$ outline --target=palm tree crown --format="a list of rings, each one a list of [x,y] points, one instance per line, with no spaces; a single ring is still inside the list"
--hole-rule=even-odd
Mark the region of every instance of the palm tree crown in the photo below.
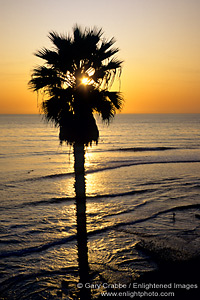
[[[55,47],[51,50],[44,48],[38,51],[35,55],[45,61],[44,65],[36,67],[33,71],[31,80],[29,82],[29,87],[35,91],[44,90],[44,97],[42,101],[42,111],[48,121],[52,121],[55,125],[60,127],[60,142],[65,141],[70,144],[79,143],[86,145],[98,142],[99,133],[93,113],[97,113],[102,117],[103,121],[109,122],[118,110],[122,108],[123,98],[120,92],[109,91],[116,75],[120,76],[122,62],[113,57],[120,49],[113,47],[114,39],[106,40],[102,38],[102,29],[99,30],[95,28],[83,30],[76,25],[73,29],[73,36],[60,35],[55,32],[50,32],[49,37]]]

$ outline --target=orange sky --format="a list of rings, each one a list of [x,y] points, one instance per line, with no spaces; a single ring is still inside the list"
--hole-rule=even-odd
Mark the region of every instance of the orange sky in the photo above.
[[[54,0],[0,0],[1,7],[0,16],[1,23],[0,74],[0,113],[38,113],[37,100],[37,94],[28,90],[27,83],[30,78],[32,67],[43,62],[38,58],[34,57],[33,53],[44,46],[48,47],[51,45],[47,37],[49,31],[54,30],[60,33],[69,32],[75,23],[85,26],[92,26],[102,27],[107,38],[115,36],[117,40],[116,46],[121,49],[118,55],[119,58],[124,60],[121,82],[121,90],[124,94],[126,102],[122,113],[200,113],[200,20],[199,16],[200,8],[200,0],[106,0],[98,1],[88,0],[82,1]]]

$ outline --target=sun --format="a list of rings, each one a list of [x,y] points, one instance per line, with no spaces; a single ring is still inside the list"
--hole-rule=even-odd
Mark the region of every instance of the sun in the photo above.
[[[91,82],[90,81],[87,77],[83,77],[81,81],[83,85],[87,85]]]

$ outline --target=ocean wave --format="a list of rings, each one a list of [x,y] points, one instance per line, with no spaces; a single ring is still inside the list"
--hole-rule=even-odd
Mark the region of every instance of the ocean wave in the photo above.
[[[2,190],[6,188],[15,188],[16,186],[16,184],[27,182],[33,182],[37,181],[53,179],[57,179],[61,178],[70,177],[74,175],[74,172],[70,172],[66,173],[60,173],[52,174],[41,176],[35,176],[23,179],[17,180],[12,180],[8,183],[4,184],[0,184],[0,190]],[[29,177],[30,175],[35,170],[31,170],[27,173]]]
[[[144,161],[138,161],[134,159],[130,160],[116,161],[107,162],[110,164],[112,163],[114,165],[105,166],[94,169],[88,170],[85,173],[85,175],[100,172],[112,170],[127,167],[145,165],[165,164],[169,164],[190,163],[200,163],[200,159],[192,159],[191,157],[191,160],[187,159],[188,160],[181,160],[183,159],[177,160],[178,159],[166,160],[158,160],[160,159],[149,161],[150,160]],[[20,183],[25,182],[31,182],[43,180],[56,179],[74,176],[74,172],[69,172],[67,173],[60,173],[52,174],[41,176],[27,178],[20,180],[12,181],[8,184],[5,185],[5,187],[10,188],[8,187],[13,187],[12,184]]]
[[[41,155],[42,156],[46,155],[44,156],[52,155],[50,156],[59,155],[69,155],[73,153],[69,150],[69,152],[60,151],[60,152],[55,150],[54,152],[54,150],[50,151],[51,150],[43,152],[38,151],[27,153],[28,155],[39,156]]]
[[[120,168],[136,166],[144,165],[148,165],[165,164],[170,164],[189,163],[200,163],[200,159],[183,160],[179,159],[181,160],[174,159],[176,160],[164,160],[146,161],[137,161],[133,159],[133,160],[126,161],[114,162],[113,161],[114,165],[91,170],[86,171],[86,175],[88,174],[95,173],[99,172],[112,170]]]
[[[110,230],[114,230],[124,226],[132,225],[140,223],[156,218],[157,216],[171,212],[184,210],[189,209],[198,209],[200,208],[200,204],[190,204],[192,205],[187,205],[177,206],[157,212],[149,216],[135,220],[122,222],[117,223],[117,224],[106,226],[102,228],[89,231],[87,235],[88,237],[103,233]],[[0,259],[7,258],[13,256],[18,256],[20,257],[44,251],[56,246],[59,246],[75,240],[76,240],[77,235],[75,234],[70,236],[63,238],[38,246],[32,247],[28,247],[24,249],[17,250],[1,252],[0,255]],[[134,233],[137,234],[137,232]]]
[[[112,194],[104,194],[100,195],[92,196],[87,197],[87,199],[103,198],[107,198],[120,197],[132,195],[145,193],[154,191],[157,189],[145,189],[141,190],[134,190],[127,192]]]
[[[23,153],[21,152],[10,153],[2,154],[0,152],[0,158],[7,158],[22,157],[39,156],[50,156],[49,158],[49,160],[51,156],[66,155],[72,155],[72,152],[70,150],[67,152],[65,151],[47,150],[45,151],[37,151],[31,152],[33,151],[27,151]]]
[[[37,201],[33,201],[21,203],[17,205],[8,207],[0,207],[2,210],[13,209],[20,209],[29,206],[36,206],[54,204],[64,203],[67,202],[74,201],[77,199],[74,197],[55,197],[57,198],[52,198],[44,200]],[[152,192],[156,191],[156,189],[144,189],[140,190],[134,190],[126,192],[120,193],[93,195],[95,196],[86,196],[86,199],[89,200],[96,200],[104,198],[111,198],[128,196]]]
[[[46,156],[65,155],[73,155],[72,150],[71,152],[70,148],[68,152],[66,151],[47,150],[42,152],[40,151],[28,151],[25,153],[18,152],[14,153],[10,153],[2,154],[0,152],[0,158],[4,158],[21,157],[40,156]],[[158,151],[173,150],[177,150],[181,148],[169,147],[161,147],[157,146],[159,147],[130,147],[111,149],[93,149],[92,152],[137,152]]]
[[[24,249],[9,251],[1,252],[0,255],[0,259],[5,258],[7,258],[13,256],[23,256],[44,251],[52,247],[64,244],[73,240],[76,238],[76,235],[71,235],[71,236],[57,240],[38,246],[32,247],[28,247]]]
[[[190,205],[185,205],[177,206],[157,212],[151,215],[151,216],[136,220],[128,222],[122,222],[115,225],[113,226],[116,228],[121,227],[119,226],[124,226],[131,225],[139,223],[153,219],[159,216],[160,215],[165,214],[170,212],[181,211],[188,209],[198,209],[200,208],[200,204],[192,204]]]
[[[121,148],[111,149],[108,151],[116,151],[120,152],[118,151],[127,152],[137,152],[154,151],[158,151],[173,150],[177,150],[181,148],[171,147],[166,147],[162,146],[160,147],[137,147]]]
[[[42,205],[57,204],[66,202],[73,201],[76,199],[72,197],[56,197],[58,198],[53,198],[45,200],[35,201],[25,202],[18,205],[16,205],[13,207],[11,207],[11,209],[16,208],[14,209],[18,208],[22,208],[28,206],[38,206]]]
[[[30,178],[23,180],[26,181],[35,181],[45,179],[50,179],[59,178],[66,177],[74,175],[74,172],[71,172],[67,173],[60,173],[47,175],[35,177]]]
[[[147,201],[143,201],[145,202],[135,205],[132,206],[134,207],[126,210],[123,210],[118,212],[112,213],[105,215],[104,218],[108,217],[109,218],[112,216],[117,216],[130,213],[134,211],[138,208],[146,205],[147,203]]]
[[[135,220],[122,222],[102,228],[91,231],[88,232],[88,236],[91,236],[105,232],[109,230],[114,230],[124,226],[132,225],[144,222],[150,220],[151,220],[159,216],[170,212],[181,211],[191,209],[198,209],[200,208],[200,204],[192,204],[188,205],[184,205],[171,207],[171,208],[156,212],[149,216]],[[145,205],[145,201],[144,203],[141,205]],[[137,234],[136,231],[135,234]],[[197,217],[198,219],[198,216]]]

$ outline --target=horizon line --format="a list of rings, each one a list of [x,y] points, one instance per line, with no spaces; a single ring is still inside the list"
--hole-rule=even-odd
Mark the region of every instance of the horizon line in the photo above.
[[[165,112],[167,113],[161,112],[152,112],[148,113],[143,112],[139,113],[130,112],[130,113],[123,112],[121,113],[116,113],[116,115],[128,115],[133,114],[137,115],[144,114],[164,114],[162,115],[167,114],[189,114],[187,115],[192,114],[200,114],[200,112],[181,112],[183,113],[175,112]],[[0,115],[40,115],[42,116],[46,114],[38,113],[0,113]],[[98,115],[98,113],[93,113],[96,115]]]

